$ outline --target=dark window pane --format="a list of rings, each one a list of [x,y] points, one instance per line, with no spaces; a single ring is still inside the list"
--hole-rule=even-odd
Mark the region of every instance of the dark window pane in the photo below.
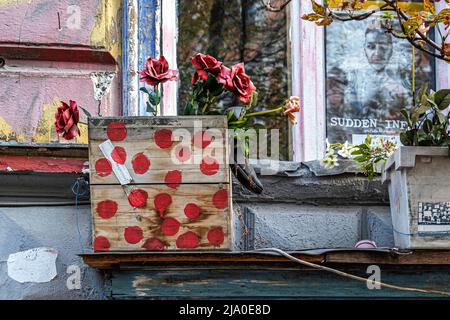
[[[257,88],[259,95],[259,103],[257,109],[264,109],[273,107],[285,100],[289,94],[289,78],[287,30],[287,10],[277,13],[266,12],[262,7],[260,0],[179,0],[179,9],[178,63],[180,74],[179,107],[181,112],[185,102],[189,98],[191,78],[195,70],[191,63],[191,57],[198,52],[212,55],[229,66],[239,62],[244,62],[246,71],[249,75]],[[280,128],[280,152],[283,160],[289,159],[289,133],[287,120],[284,116],[261,117],[257,121],[265,124],[267,128]],[[230,95],[224,95],[219,103],[224,108],[238,104]]]
[[[346,140],[355,144],[360,143],[366,134],[395,136],[407,126],[400,113],[400,109],[412,106],[412,49],[410,44],[405,40],[394,38],[383,29],[377,16],[363,21],[335,22],[326,28],[326,78],[327,116],[327,137],[332,142],[341,142]],[[429,83],[430,87],[434,88],[434,60],[417,49],[415,53],[416,81],[416,91],[425,82]]]

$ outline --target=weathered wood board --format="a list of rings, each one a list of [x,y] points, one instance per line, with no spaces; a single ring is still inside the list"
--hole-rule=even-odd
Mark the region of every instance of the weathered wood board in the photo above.
[[[114,118],[91,118],[89,122],[89,146],[91,193],[93,224],[93,243],[94,251],[142,251],[230,249],[232,241],[231,222],[231,194],[226,123],[226,118],[218,115],[208,117],[136,117]],[[118,178],[122,175],[131,178],[125,182]],[[105,141],[110,148],[105,151]]]

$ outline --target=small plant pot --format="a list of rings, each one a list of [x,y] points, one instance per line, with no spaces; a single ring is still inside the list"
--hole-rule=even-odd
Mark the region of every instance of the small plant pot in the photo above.
[[[391,214],[394,233],[395,246],[399,248],[412,249],[427,249],[450,248],[450,159],[447,147],[409,147],[401,146],[386,163],[383,169],[382,176],[383,182],[387,181],[389,190]]]

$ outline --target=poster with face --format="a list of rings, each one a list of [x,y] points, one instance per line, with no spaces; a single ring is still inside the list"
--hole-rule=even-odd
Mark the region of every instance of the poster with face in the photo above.
[[[326,28],[326,90],[327,136],[330,142],[339,142],[348,141],[354,144],[361,143],[367,134],[394,137],[407,126],[400,113],[400,109],[412,107],[412,47],[406,40],[395,38],[384,30],[378,17],[374,17],[363,21],[335,22]],[[415,61],[416,89],[426,82],[434,88],[434,61],[419,50],[415,50]]]

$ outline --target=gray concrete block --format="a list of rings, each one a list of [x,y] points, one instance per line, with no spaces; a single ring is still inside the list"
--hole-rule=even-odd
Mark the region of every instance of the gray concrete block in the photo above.
[[[76,209],[72,206],[65,207],[34,207],[0,208],[0,299],[100,299],[105,298],[102,274],[96,270],[87,267],[77,255],[90,249],[91,235],[91,218],[90,209],[87,205]],[[57,275],[53,280],[43,283],[20,283],[8,276],[7,263],[8,255],[38,247],[49,247],[58,250],[58,256],[56,261]],[[79,266],[81,271],[81,290],[69,290],[66,285],[67,280],[70,275],[65,272],[70,265]],[[79,236],[77,224],[77,216],[81,236]]]
[[[394,238],[390,208],[386,206],[382,206],[378,207],[371,207],[367,208],[367,220],[368,234],[370,239],[376,243],[378,247],[394,247]]]
[[[360,207],[320,207],[278,203],[276,204],[254,204],[248,205],[249,210],[254,214],[255,223],[254,238],[255,238],[254,245],[255,249],[269,247],[274,247],[286,250],[295,250],[319,248],[329,248],[352,247],[360,240]]]

